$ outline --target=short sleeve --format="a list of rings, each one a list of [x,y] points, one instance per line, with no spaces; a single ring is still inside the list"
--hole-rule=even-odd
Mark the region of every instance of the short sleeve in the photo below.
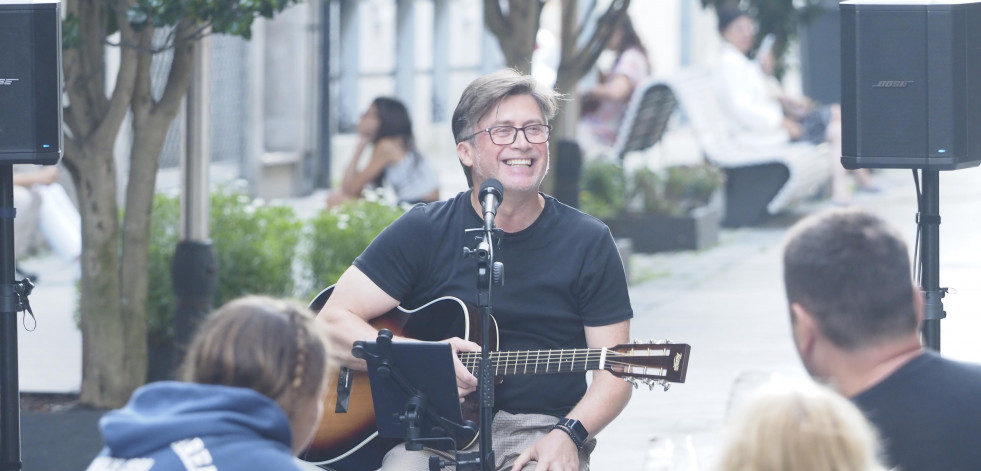
[[[627,77],[633,86],[636,86],[645,78],[650,75],[649,64],[646,56],[638,48],[631,48],[624,51],[612,70],[610,75],[623,75]]]
[[[599,239],[585,255],[583,272],[579,295],[583,324],[587,326],[600,326],[612,324],[632,318],[633,314],[628,292],[625,270],[614,240],[609,230],[604,227]]]
[[[431,227],[421,204],[411,209],[382,231],[356,259],[353,264],[387,294],[400,301],[404,300],[413,289],[413,281],[419,279],[418,275],[427,265],[432,246],[425,242],[433,239],[427,235]]]

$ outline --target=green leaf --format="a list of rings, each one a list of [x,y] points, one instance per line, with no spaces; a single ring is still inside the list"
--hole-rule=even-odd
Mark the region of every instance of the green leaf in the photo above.
[[[81,47],[83,41],[82,38],[80,23],[80,19],[73,13],[69,13],[62,22],[62,49],[69,49]]]

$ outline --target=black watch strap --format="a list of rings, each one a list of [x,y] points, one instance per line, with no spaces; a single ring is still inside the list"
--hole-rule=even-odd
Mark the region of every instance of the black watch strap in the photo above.
[[[588,437],[588,432],[578,419],[562,418],[554,425],[549,429],[552,430],[559,429],[567,433],[575,444],[580,451],[585,444]]]

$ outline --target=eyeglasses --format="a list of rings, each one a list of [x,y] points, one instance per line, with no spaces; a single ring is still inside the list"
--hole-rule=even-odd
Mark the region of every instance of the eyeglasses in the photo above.
[[[509,145],[515,143],[518,131],[522,131],[527,142],[535,144],[547,143],[552,126],[545,124],[532,124],[520,128],[512,126],[496,126],[478,131],[462,139],[461,142],[471,139],[483,132],[487,132],[492,142],[498,145]]]

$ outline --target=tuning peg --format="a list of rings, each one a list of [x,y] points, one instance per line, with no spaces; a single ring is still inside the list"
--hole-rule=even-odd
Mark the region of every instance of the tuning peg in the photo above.
[[[634,338],[635,339],[632,339],[631,343],[636,344],[638,344],[642,342],[638,339]]]
[[[638,388],[638,384],[636,378],[629,377],[625,377],[624,380],[630,384],[636,389]]]

